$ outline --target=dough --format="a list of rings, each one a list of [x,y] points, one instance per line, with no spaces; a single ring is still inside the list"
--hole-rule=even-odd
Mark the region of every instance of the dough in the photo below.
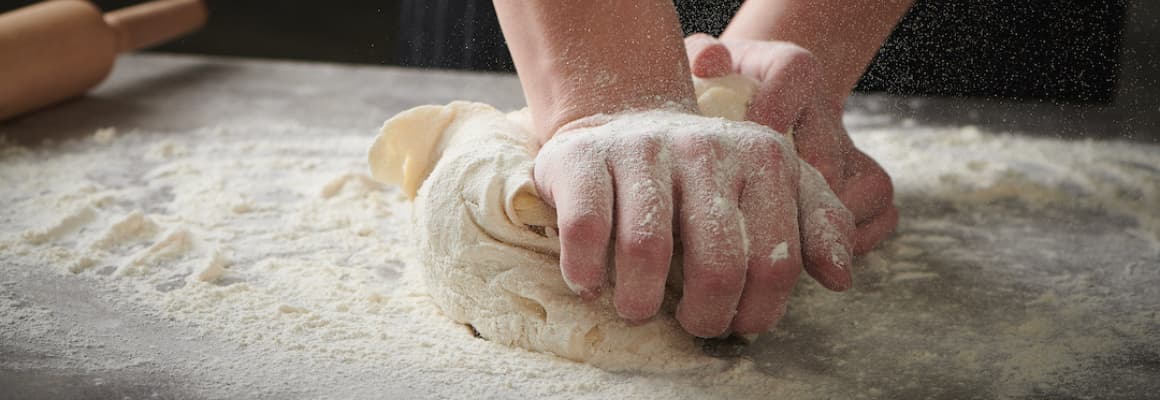
[[[459,101],[444,105],[425,105],[405,111],[388,120],[368,154],[373,178],[398,185],[413,202],[413,226],[418,256],[431,297],[452,320],[472,326],[482,338],[498,343],[543,352],[613,370],[685,370],[725,365],[723,361],[705,356],[692,337],[683,331],[672,316],[675,300],[669,297],[659,316],[642,325],[628,326],[615,313],[609,290],[597,301],[585,304],[565,285],[558,267],[559,242],[555,232],[555,212],[538,197],[532,180],[533,156],[526,145],[531,129],[527,109],[505,114],[486,104]],[[698,100],[704,114],[742,119],[755,84],[746,78],[735,76],[697,82]]]

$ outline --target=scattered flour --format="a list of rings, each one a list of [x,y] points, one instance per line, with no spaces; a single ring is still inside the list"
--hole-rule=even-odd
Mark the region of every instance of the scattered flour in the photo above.
[[[182,132],[123,132],[107,140],[90,137],[29,148],[0,144],[0,332],[0,375],[7,371],[70,371],[102,379],[132,370],[207,398],[304,397],[489,398],[900,398],[1109,397],[1156,385],[1147,363],[1160,347],[1160,318],[1153,304],[1160,295],[1160,147],[1116,142],[1067,142],[982,132],[967,128],[908,127],[864,128],[856,118],[849,121],[857,144],[881,162],[894,178],[902,220],[897,235],[855,265],[855,290],[836,295],[803,278],[781,326],[723,369],[671,374],[615,373],[482,340],[441,314],[409,261],[414,258],[406,236],[410,216],[403,192],[375,183],[362,173],[369,136],[290,124],[221,127]]]
[[[107,144],[111,143],[115,140],[117,133],[115,128],[110,127],[106,128],[98,129],[93,135],[93,139],[95,143],[102,144]]]

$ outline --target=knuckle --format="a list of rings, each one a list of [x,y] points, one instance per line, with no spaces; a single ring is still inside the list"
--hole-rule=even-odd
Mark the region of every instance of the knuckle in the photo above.
[[[538,181],[542,174],[561,174],[565,176],[576,175],[576,166],[587,165],[597,165],[602,162],[601,157],[600,144],[588,137],[594,135],[569,135],[558,140],[554,138],[543,146],[536,155],[534,173]]]
[[[762,134],[760,135],[750,135],[739,140],[738,145],[741,151],[757,155],[765,155],[774,154],[780,152],[779,142],[770,135]]]
[[[596,154],[592,152],[597,149],[597,143],[592,138],[593,135],[573,135],[566,141],[560,144],[560,150],[569,154],[581,155]]]
[[[594,214],[585,214],[576,216],[562,217],[559,223],[561,241],[569,243],[584,242],[594,241],[609,234],[610,223],[598,215]]]
[[[545,143],[541,149],[541,153],[548,152],[555,154],[565,155],[592,154],[590,151],[595,150],[600,144],[595,135],[586,134],[581,132],[589,128],[583,127],[579,127],[570,130],[558,133]]]
[[[678,137],[674,138],[673,144],[676,149],[682,154],[689,156],[703,157],[707,156],[716,155],[720,147],[718,143],[709,136],[705,135],[683,135]]]
[[[635,233],[618,238],[618,245],[622,255],[633,259],[644,260],[660,260],[671,256],[673,249],[672,240],[664,235],[652,233]]]
[[[784,138],[779,135],[762,132],[748,135],[737,141],[738,150],[756,156],[760,159],[775,159],[781,161],[789,159],[788,155],[792,153],[795,159],[797,154]]]
[[[708,296],[722,296],[736,294],[740,293],[744,287],[745,277],[743,271],[738,268],[709,268],[694,275],[686,284],[693,285]]]
[[[774,263],[768,263],[751,267],[748,272],[748,276],[747,285],[757,285],[756,288],[769,290],[783,287],[795,281],[801,270],[800,261],[793,260],[789,262],[781,261]],[[799,257],[791,257],[791,260]]]
[[[647,165],[654,165],[657,161],[663,149],[663,140],[662,135],[656,132],[648,132],[635,137],[634,139],[625,144],[623,148],[619,149],[619,152],[626,152],[632,156],[627,159],[642,161]]]

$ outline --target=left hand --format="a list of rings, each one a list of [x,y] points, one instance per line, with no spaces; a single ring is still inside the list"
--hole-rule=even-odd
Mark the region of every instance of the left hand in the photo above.
[[[843,98],[831,99],[823,95],[821,71],[818,62],[809,51],[788,42],[730,39],[719,40],[704,34],[696,34],[686,38],[685,43],[693,75],[703,78],[723,76],[732,73],[742,74],[760,83],[748,109],[747,118],[783,133],[793,130],[794,142],[798,155],[821,173],[833,191],[854,216],[856,224],[854,254],[863,254],[871,250],[895,229],[899,214],[893,203],[893,187],[889,176],[874,160],[854,146],[841,120]]]

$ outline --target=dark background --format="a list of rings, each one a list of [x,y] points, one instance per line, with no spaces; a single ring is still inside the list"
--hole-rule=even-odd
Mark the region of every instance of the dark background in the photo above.
[[[1124,35],[1130,3],[1126,0],[918,0],[888,41],[859,85],[859,90],[911,95],[969,96],[1044,100],[1061,103],[1109,103],[1125,85],[1137,85],[1139,79],[1155,81],[1156,60],[1146,56],[1131,82],[1123,82]],[[347,0],[340,3],[303,0],[211,0],[211,16],[205,30],[161,47],[158,51],[422,67],[508,71],[512,70],[489,0]],[[741,0],[713,1],[676,0],[685,32],[720,32]],[[95,0],[106,11],[139,2],[126,0]],[[0,11],[34,3],[26,0],[0,0]],[[1153,25],[1142,28],[1154,30],[1155,14],[1136,17],[1135,21]],[[1145,32],[1145,47],[1154,47],[1154,40]]]

